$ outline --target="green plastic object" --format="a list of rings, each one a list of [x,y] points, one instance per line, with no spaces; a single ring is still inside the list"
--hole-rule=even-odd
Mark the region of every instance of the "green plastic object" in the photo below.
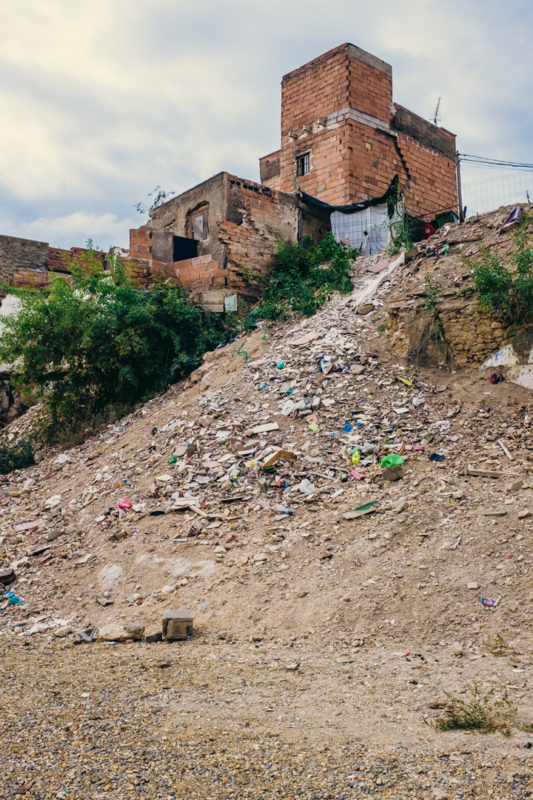
[[[401,456],[395,453],[391,453],[383,458],[381,461],[381,466],[385,468],[393,466],[401,465],[405,463],[405,459]]]
[[[276,366],[277,369],[280,370],[284,368],[285,366],[285,361],[280,361]]]

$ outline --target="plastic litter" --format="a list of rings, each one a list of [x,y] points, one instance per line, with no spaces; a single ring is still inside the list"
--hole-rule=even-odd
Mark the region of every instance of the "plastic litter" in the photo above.
[[[12,605],[22,605],[24,600],[14,593],[15,592],[10,591],[6,591],[4,595],[8,600],[11,606]]]
[[[175,455],[169,459],[167,463],[170,465],[176,463],[178,459],[179,458]]]
[[[405,459],[401,456],[395,453],[391,453],[383,458],[381,461],[381,466],[385,468],[393,466],[397,466],[401,465],[405,463]]]
[[[482,605],[486,607],[493,607],[497,606],[498,602],[498,600],[497,599],[482,597],[481,600]]]
[[[430,455],[429,456],[429,460],[435,462],[443,462],[446,458],[445,454],[440,454],[435,452]]]
[[[330,359],[326,355],[322,355],[317,358],[317,363],[318,371],[327,374],[331,371],[333,365]]]
[[[490,375],[488,381],[492,384],[498,384],[499,382],[503,382],[505,379],[502,373],[497,373],[495,372]]]
[[[397,380],[401,382],[406,385],[406,386],[411,387],[413,386],[413,382],[406,378],[402,376],[396,376]]]
[[[276,364],[276,369],[281,370],[285,367],[285,361],[281,361]]]
[[[353,425],[348,422],[346,422],[343,426],[343,430],[348,433],[352,431],[353,429]]]
[[[119,509],[124,510],[128,510],[132,508],[132,504],[130,500],[126,497],[123,497],[118,500],[117,505]]]
[[[350,473],[355,480],[360,480],[364,479],[364,474],[352,469],[351,471],[350,469]]]
[[[352,464],[359,464],[361,459],[360,453],[359,449],[355,448],[356,449],[352,450],[351,457]]]
[[[293,516],[294,512],[290,509],[280,504],[276,504],[274,507],[274,510],[280,513],[282,513],[288,516]]]

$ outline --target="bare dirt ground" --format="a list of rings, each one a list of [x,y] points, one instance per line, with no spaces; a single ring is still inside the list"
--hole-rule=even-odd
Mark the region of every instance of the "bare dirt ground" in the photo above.
[[[212,354],[192,377],[72,449],[42,452],[37,466],[4,477],[0,489],[0,569],[13,568],[17,580],[6,587],[23,600],[21,605],[0,601],[1,716],[0,721],[0,797],[55,798],[304,798],[524,798],[532,796],[531,551],[533,536],[533,405],[531,392],[508,382],[492,386],[478,369],[449,374],[405,367],[378,329],[383,298],[401,283],[401,266],[370,294],[368,277],[360,275],[353,295],[335,299],[313,319],[265,328]],[[506,697],[515,710],[509,736],[434,729],[448,695],[470,702],[476,689],[492,703]],[[194,634],[188,642],[102,642],[98,634],[111,623],[128,635],[128,626],[143,625],[148,634],[160,628],[163,610],[189,608],[194,614]],[[393,474],[380,466],[383,456],[399,452],[406,462]],[[295,456],[266,471],[262,465],[281,447]],[[361,296],[375,304],[375,313],[356,314]],[[13,437],[21,435],[31,414],[10,425]],[[133,509],[119,511],[118,500],[127,495]],[[93,642],[78,644],[80,631]]]

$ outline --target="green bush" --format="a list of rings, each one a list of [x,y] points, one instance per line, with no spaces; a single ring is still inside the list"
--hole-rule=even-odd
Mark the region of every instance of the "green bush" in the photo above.
[[[21,301],[21,312],[8,318],[0,343],[0,361],[15,365],[15,385],[32,401],[41,400],[43,404],[41,424],[46,440],[57,441],[70,438],[100,413],[112,408],[116,413],[120,413],[194,369],[200,363],[203,353],[228,337],[226,322],[219,315],[209,314],[193,303],[181,288],[164,283],[147,288],[136,285],[129,279],[126,267],[117,259],[106,273],[96,259],[90,257],[72,264],[73,283],[58,278],[47,291],[24,289],[17,292]]]
[[[17,469],[23,469],[35,463],[33,442],[30,440],[23,440],[13,445],[9,445],[6,441],[0,441],[0,474],[6,474]]]
[[[248,322],[252,323],[259,319],[269,319],[286,318],[293,312],[307,316],[314,314],[321,305],[336,291],[347,294],[353,287],[351,276],[351,260],[357,257],[358,252],[336,241],[330,232],[317,246],[310,239],[306,239],[302,245],[280,241],[260,304],[249,315]]]
[[[516,237],[516,247],[511,256],[509,268],[502,264],[497,256],[485,249],[480,250],[476,261],[467,261],[467,265],[471,268],[475,288],[479,295],[479,306],[483,312],[493,314],[505,323],[525,323],[533,320],[533,249],[529,246],[524,233]]]

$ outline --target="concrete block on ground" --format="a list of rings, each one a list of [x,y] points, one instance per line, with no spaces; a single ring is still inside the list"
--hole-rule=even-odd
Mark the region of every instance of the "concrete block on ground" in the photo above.
[[[193,615],[191,611],[185,610],[168,610],[164,612],[162,620],[162,635],[165,640],[181,640],[186,639],[192,635],[193,619]]]

